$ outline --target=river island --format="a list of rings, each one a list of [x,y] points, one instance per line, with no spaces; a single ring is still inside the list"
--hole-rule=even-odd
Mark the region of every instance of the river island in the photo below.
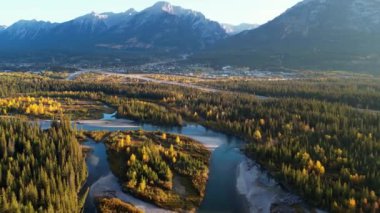
[[[208,164],[210,156],[210,151],[205,146],[198,142],[187,137],[158,131],[151,132],[140,130],[135,131],[97,132],[88,132],[87,135],[95,140],[104,142],[107,148],[108,158],[111,169],[120,182],[123,190],[141,199],[152,203],[164,209],[175,211],[189,211],[194,212],[201,203],[205,194],[206,185],[208,178]],[[126,206],[126,204],[116,199],[113,200],[109,197],[98,198],[98,209],[106,209],[106,205],[115,210],[116,206]]]

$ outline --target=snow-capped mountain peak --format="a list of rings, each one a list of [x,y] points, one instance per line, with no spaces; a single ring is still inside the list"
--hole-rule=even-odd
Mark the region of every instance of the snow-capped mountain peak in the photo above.
[[[162,4],[162,8],[161,6],[162,11],[166,11],[165,12],[173,14],[174,13],[174,9],[172,5],[170,3],[164,2]]]
[[[194,15],[195,16],[204,17],[203,14],[200,13],[189,9],[185,9],[179,6],[175,6],[169,3],[170,2],[161,1],[154,4],[154,5],[142,11],[150,14],[158,14],[165,13],[178,16]]]
[[[170,3],[162,1],[155,3],[153,6],[149,7],[142,11],[143,12],[145,12],[153,14],[161,13],[166,12],[164,13],[174,14],[175,12],[175,8]]]
[[[254,24],[242,23],[238,25],[226,24],[221,24],[221,25],[226,32],[227,34],[231,35],[235,35],[241,32],[254,29],[258,27],[260,25]]]
[[[99,19],[107,19],[108,17],[109,16],[105,13],[100,13],[92,12],[91,15],[96,18]]]
[[[99,20],[106,19],[108,18],[108,14],[106,13],[102,13],[93,12],[89,13],[85,15],[79,17],[74,20],[81,21],[81,22],[84,21],[94,21]]]
[[[159,12],[160,11],[169,12],[167,13],[172,13],[174,12],[174,8],[173,7],[169,2],[161,1],[156,3],[151,7],[147,9],[152,10]]]

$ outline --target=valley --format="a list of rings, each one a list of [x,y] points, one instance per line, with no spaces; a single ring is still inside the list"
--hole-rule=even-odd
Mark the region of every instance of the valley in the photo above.
[[[333,73],[310,79],[298,79],[281,81],[248,79],[242,80],[237,77],[223,77],[213,79],[174,75],[135,75],[104,72],[86,72],[75,74],[75,78],[59,79],[36,73],[30,73],[23,75],[19,73],[2,73],[0,95],[22,101],[22,97],[39,97],[53,104],[58,100],[75,100],[98,104],[107,114],[99,121],[97,113],[91,113],[89,117],[73,117],[75,127],[84,138],[85,131],[106,131],[93,138],[101,141],[110,130],[112,135],[137,133],[127,131],[142,129],[146,131],[161,131],[159,138],[173,134],[183,134],[202,143],[212,152],[209,167],[210,174],[204,193],[204,199],[198,199],[194,207],[183,207],[201,211],[244,208],[240,211],[252,211],[260,206],[268,211],[285,206],[291,209],[312,209],[316,207],[335,211],[353,208],[346,201],[355,200],[355,208],[376,209],[378,189],[377,166],[377,141],[379,130],[379,114],[371,112],[357,110],[358,103],[365,104],[368,109],[377,110],[377,96],[370,91],[377,91],[377,83],[367,83],[367,76],[355,76],[355,83],[348,79],[340,82]],[[152,198],[155,192],[146,200],[143,195],[149,192],[141,188],[137,191],[119,184],[125,179],[125,167],[110,167],[102,173],[91,173],[91,167],[88,163],[90,182],[88,199],[94,199],[94,193],[122,200],[102,200],[102,208],[127,208],[123,202],[127,202],[145,208],[152,208],[137,201],[132,196],[158,204],[161,208],[174,209]],[[123,156],[114,145],[107,145],[109,139],[105,139],[102,152],[113,155],[102,154],[104,160],[103,165],[109,161],[115,161],[111,165],[127,165],[130,157],[118,157],[112,160],[112,156]],[[29,115],[23,111],[13,111],[5,108],[7,112],[7,119],[21,113],[30,118],[36,119],[45,117]],[[283,93],[284,89],[276,91],[277,87],[281,88],[292,87],[297,82],[299,93]],[[270,93],[274,98],[256,98],[254,90]],[[253,195],[257,194],[276,197],[264,203]],[[231,169],[242,176],[224,176],[226,169]],[[325,88],[341,88],[335,93],[324,94]],[[41,128],[46,129],[50,127],[51,121],[41,121]],[[227,202],[227,194],[235,193],[236,201]],[[94,209],[96,201],[86,201],[86,208]],[[70,110],[62,110],[54,114],[70,114]],[[210,141],[204,139],[202,134],[212,134]],[[78,101],[68,101],[68,109]],[[85,142],[95,148],[97,143]],[[178,187],[178,193],[183,193],[183,187]],[[368,200],[366,204],[358,202],[364,199]],[[304,97],[302,93],[309,94],[310,98]],[[256,177],[260,184],[252,182]],[[174,177],[173,188],[178,180]],[[275,190],[276,194],[270,194],[270,190]],[[223,132],[219,139],[219,133],[213,131]],[[320,94],[315,98],[311,94]],[[360,102],[354,97],[361,97]],[[176,157],[174,165],[179,162]],[[343,177],[335,179],[338,174]],[[339,98],[342,94],[346,99]],[[8,85],[23,85],[18,87]],[[378,79],[371,77],[371,81]],[[366,162],[365,166],[360,162]]]
[[[310,213],[380,213],[380,0],[242,0],[235,2],[224,0],[193,1],[177,0],[176,5],[163,1],[156,2],[136,0],[122,1],[113,0],[37,1],[18,0],[1,2],[0,13],[0,212],[9,213],[62,213],[173,213]]]

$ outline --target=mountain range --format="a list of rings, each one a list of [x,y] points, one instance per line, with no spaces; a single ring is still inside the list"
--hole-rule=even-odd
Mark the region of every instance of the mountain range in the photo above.
[[[75,52],[89,52],[106,50],[111,51],[138,51],[166,53],[170,52],[177,53],[187,53],[203,49],[229,36],[219,23],[209,20],[202,14],[198,12],[181,8],[166,2],[159,2],[140,12],[130,9],[123,13],[91,13],[63,23],[53,23],[33,20],[29,21],[21,20],[6,28],[0,28],[0,48],[2,52],[66,51]]]
[[[201,62],[214,64],[247,66],[261,68],[280,68],[326,70],[348,70],[380,72],[380,0],[304,0],[269,22],[253,30],[243,32],[235,36],[227,38],[211,48],[195,57]]]
[[[245,24],[235,26],[216,22],[208,19],[201,13],[172,5],[166,2],[159,2],[148,8],[139,12],[132,9],[122,13],[91,13],[63,23],[53,23],[33,20],[29,21],[22,20],[8,27],[0,26],[0,62],[13,56],[20,58],[24,56],[32,57],[43,56],[59,58],[63,55],[78,57],[90,55],[96,55],[96,60],[101,59],[107,60],[128,55],[133,58],[128,61],[146,60],[140,58],[149,56],[172,57],[190,53],[189,63],[201,63],[219,67],[227,65],[244,66],[262,69],[333,70],[349,70],[379,72],[380,62],[380,0],[304,0],[289,9],[274,19],[260,26]]]

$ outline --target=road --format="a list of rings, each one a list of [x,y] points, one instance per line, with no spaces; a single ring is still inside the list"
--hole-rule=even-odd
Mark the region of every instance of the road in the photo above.
[[[221,90],[219,90],[202,86],[191,84],[178,82],[162,80],[152,78],[148,77],[148,74],[127,74],[111,72],[95,70],[91,71],[92,70],[83,70],[72,73],[65,79],[70,80],[75,80],[75,78],[84,73],[94,72],[95,73],[100,73],[106,75],[118,76],[123,77],[134,79],[142,80],[143,81],[156,83],[160,84],[173,85],[197,89],[208,92],[224,92]]]
[[[77,77],[82,74],[85,73],[90,72],[92,71],[82,70],[81,71],[77,71],[73,73],[70,73],[68,77],[67,76],[66,80],[75,80],[76,78]]]

